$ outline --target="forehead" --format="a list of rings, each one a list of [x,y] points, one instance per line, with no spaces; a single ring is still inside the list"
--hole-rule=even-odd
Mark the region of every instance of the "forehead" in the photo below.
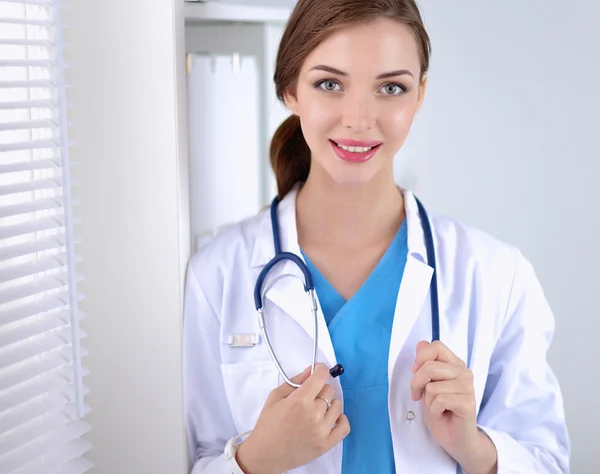
[[[420,63],[418,47],[410,27],[395,20],[382,18],[367,23],[363,23],[342,28],[330,35],[309,54],[302,67],[302,72],[306,72],[315,65],[322,64],[338,68],[351,74],[355,72],[368,72],[372,75],[401,68],[410,70],[417,78],[420,68]]]

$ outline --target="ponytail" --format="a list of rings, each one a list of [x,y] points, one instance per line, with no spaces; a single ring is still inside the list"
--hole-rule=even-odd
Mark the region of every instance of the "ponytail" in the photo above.
[[[303,182],[307,179],[310,167],[311,152],[304,138],[302,131],[299,117],[295,115],[290,115],[279,127],[274,134],[270,146],[270,157],[271,165],[277,179],[278,197],[280,200],[292,189],[297,182]]]

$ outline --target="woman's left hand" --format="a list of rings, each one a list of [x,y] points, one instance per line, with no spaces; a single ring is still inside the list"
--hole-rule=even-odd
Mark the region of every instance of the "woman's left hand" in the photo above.
[[[417,344],[417,353],[413,371],[414,376],[411,382],[411,394],[414,401],[422,400],[422,414],[425,424],[434,438],[463,468],[467,472],[495,472],[497,454],[492,442],[486,435],[479,431],[477,424],[476,405],[472,371],[449,348],[439,341],[432,342],[422,341]]]

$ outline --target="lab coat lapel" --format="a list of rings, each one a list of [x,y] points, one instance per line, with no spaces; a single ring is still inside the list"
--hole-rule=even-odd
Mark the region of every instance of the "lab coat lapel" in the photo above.
[[[298,324],[312,339],[313,335],[313,319],[310,306],[310,301],[303,287],[304,278],[302,273],[296,265],[291,262],[287,261],[283,267],[281,273],[275,271],[277,281],[267,293],[266,298],[276,305],[287,314],[293,318]],[[318,349],[326,360],[317,359],[331,366],[335,365],[336,361],[333,346],[325,320],[319,305],[318,305],[318,324],[317,328],[318,338]]]
[[[411,192],[403,191],[407,223],[408,243],[408,256],[398,294],[391,336],[388,369],[390,376],[394,373],[394,367],[399,355],[409,336],[418,318],[429,305],[424,306],[429,292],[433,269],[426,261],[426,251],[422,226],[415,198]]]
[[[412,330],[414,325],[422,311],[424,303],[429,292],[429,288],[432,275],[433,269],[426,264],[413,257],[409,256],[405,268],[397,299],[391,337],[388,370],[388,374],[393,374],[394,366],[397,359]]]
[[[304,275],[298,266],[289,260],[285,260],[274,267],[269,273],[264,285],[267,290],[264,298],[270,301],[295,320],[298,324],[312,339],[313,335],[313,319],[310,306],[310,300],[304,289]],[[278,210],[279,226],[282,252],[291,252],[304,260],[299,247],[296,223],[296,200],[299,184],[279,203]],[[270,217],[263,222],[261,237],[253,257],[253,266],[264,265],[275,256]],[[325,358],[324,362],[331,366],[335,365],[336,361],[333,345],[329,333],[320,305],[318,305],[318,349]]]

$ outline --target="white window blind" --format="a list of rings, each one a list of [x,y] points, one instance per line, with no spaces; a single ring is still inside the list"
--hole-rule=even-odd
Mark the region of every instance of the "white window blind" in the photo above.
[[[86,390],[81,380],[87,373],[80,361],[86,354],[79,341],[86,335],[78,327],[83,315],[77,307],[83,296],[77,290],[76,258],[71,192],[65,75],[62,53],[61,8],[59,0],[0,1],[0,474],[76,474],[88,471],[93,465],[82,456],[92,447],[82,436],[91,428],[82,418],[88,410],[83,401]]]

